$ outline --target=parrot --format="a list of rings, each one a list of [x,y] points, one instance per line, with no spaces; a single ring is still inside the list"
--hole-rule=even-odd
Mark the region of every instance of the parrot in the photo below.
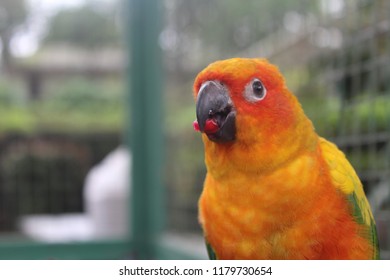
[[[305,114],[297,98],[288,88],[280,69],[264,58],[231,58],[211,63],[196,76],[193,87],[193,94],[196,104],[196,119],[193,123],[193,128],[200,133],[204,147],[204,159],[207,171],[199,201],[199,221],[203,231],[209,259],[273,259],[280,260],[289,259],[304,260],[379,259],[379,248],[375,222],[360,179],[342,151],[334,144],[318,135],[312,123]]]

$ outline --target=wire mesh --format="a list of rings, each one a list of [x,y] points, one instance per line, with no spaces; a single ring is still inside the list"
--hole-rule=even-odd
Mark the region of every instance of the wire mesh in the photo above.
[[[350,1],[344,0],[322,1],[248,1],[236,8],[230,1],[210,1],[206,4],[198,3],[196,7],[189,3],[186,8],[193,14],[207,15],[200,24],[194,19],[182,22],[186,10],[180,1],[168,1],[167,12],[170,16],[167,20],[165,31],[175,32],[174,52],[181,52],[181,56],[176,56],[167,49],[165,59],[169,74],[167,92],[181,102],[179,107],[175,107],[171,97],[167,96],[167,153],[169,157],[167,164],[167,189],[169,199],[168,214],[168,230],[201,234],[197,219],[197,203],[202,187],[205,171],[200,140],[189,133],[191,118],[195,118],[193,100],[183,100],[183,91],[190,95],[191,83],[197,72],[212,61],[236,56],[249,57],[265,57],[280,67],[289,87],[298,97],[319,134],[335,142],[346,154],[362,181],[377,222],[382,254],[382,258],[389,258],[390,216],[389,212],[390,184],[389,174],[390,148],[390,110],[389,65],[390,53],[389,44],[390,10],[388,1],[383,0],[369,1]],[[195,41],[200,40],[198,53],[190,53],[184,67],[177,66],[186,50],[181,50],[180,40],[181,32]],[[221,36],[212,31],[217,30],[216,24],[230,29]],[[173,130],[173,124],[181,129]],[[173,65],[172,57],[177,59]],[[204,29],[198,29],[197,23]],[[182,120],[175,123],[175,118]]]

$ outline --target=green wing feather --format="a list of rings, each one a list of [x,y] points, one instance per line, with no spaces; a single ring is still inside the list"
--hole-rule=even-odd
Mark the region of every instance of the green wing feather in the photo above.
[[[359,202],[359,198],[357,197],[356,193],[354,193],[347,196],[348,200],[352,206],[353,211],[353,215],[358,223],[360,224],[364,224],[368,226],[369,226],[369,232],[368,234],[371,241],[373,245],[374,250],[374,254],[373,259],[379,259],[379,243],[378,241],[376,225],[374,219],[372,215],[369,217],[370,220],[368,224],[363,218],[362,210],[362,206],[360,205],[364,205],[364,201]],[[365,207],[369,207],[367,204]]]
[[[206,246],[208,254],[210,260],[217,260],[217,257],[215,252],[208,241],[207,240],[206,238],[205,240]]]
[[[335,185],[341,192],[345,194],[351,206],[353,216],[357,223],[365,226],[368,231],[368,238],[373,246],[374,250],[374,259],[379,259],[379,246],[375,222],[367,199],[364,193],[362,184],[355,171],[342,152],[333,144],[322,138],[320,138],[321,149],[325,160],[329,167],[331,176]]]

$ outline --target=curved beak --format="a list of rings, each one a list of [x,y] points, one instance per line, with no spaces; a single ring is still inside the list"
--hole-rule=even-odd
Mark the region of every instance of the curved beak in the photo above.
[[[198,127],[200,132],[204,132],[212,142],[226,142],[235,140],[236,132],[235,118],[236,114],[232,101],[225,87],[219,83],[214,81],[206,81],[201,87],[198,94],[196,104],[196,108],[197,124],[193,124]]]

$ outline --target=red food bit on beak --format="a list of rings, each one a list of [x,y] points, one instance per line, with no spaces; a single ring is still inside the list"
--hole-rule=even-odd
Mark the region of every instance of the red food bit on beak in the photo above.
[[[205,124],[204,131],[207,134],[211,134],[216,133],[219,129],[219,127],[217,123],[212,119],[208,119]],[[193,127],[195,131],[200,132],[201,132],[200,129],[199,124],[197,120],[196,119],[193,123]]]
[[[193,123],[193,127],[195,131],[200,132],[199,124],[197,120],[196,119]]]
[[[219,126],[218,125],[215,121],[216,120],[210,119],[208,119],[205,124],[204,132],[207,134],[211,134],[215,133],[219,130]]]

